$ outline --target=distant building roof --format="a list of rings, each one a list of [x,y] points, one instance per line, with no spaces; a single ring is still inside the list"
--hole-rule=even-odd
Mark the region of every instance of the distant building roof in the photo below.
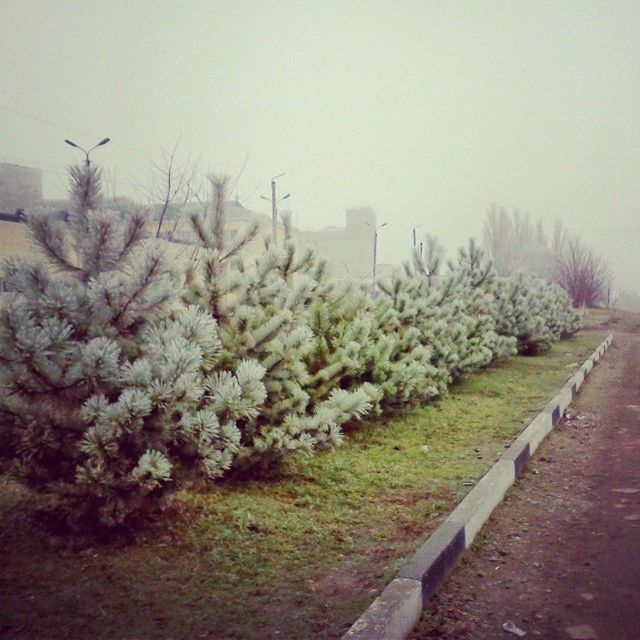
[[[254,219],[260,215],[250,210],[243,206],[240,202],[236,201],[230,201],[225,204],[225,213],[228,218],[235,218]]]

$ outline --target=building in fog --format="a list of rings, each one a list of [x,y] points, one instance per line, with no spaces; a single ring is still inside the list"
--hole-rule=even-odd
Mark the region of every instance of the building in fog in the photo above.
[[[25,210],[38,204],[43,201],[42,175],[39,169],[12,164],[0,163],[0,213],[9,214],[14,214],[19,210]]]
[[[369,207],[357,207],[346,210],[345,227],[332,226],[315,232],[298,232],[302,240],[316,249],[318,253],[327,259],[332,277],[347,278],[363,279],[371,277],[373,269],[373,250],[376,221],[376,213]]]
[[[0,260],[15,255],[22,255],[28,253],[31,249],[31,241],[27,226],[24,217],[20,215],[0,213]],[[0,279],[0,289],[2,288]]]
[[[41,204],[43,196],[42,189],[42,175],[39,169],[4,163],[0,163],[0,259],[16,255],[28,253],[31,249],[31,241],[25,221],[24,211]],[[5,287],[0,277],[0,291]]]
[[[373,269],[373,251],[376,215],[370,207],[356,207],[346,210],[345,226],[333,226],[317,231],[303,231],[294,227],[291,232],[301,244],[309,246],[327,260],[330,275],[335,278],[352,278],[361,280],[371,278]],[[66,219],[66,213],[70,204],[68,200],[43,201],[41,172],[37,169],[9,164],[0,164],[0,258],[31,251],[32,246],[23,212],[38,209]],[[191,203],[180,205],[170,205],[165,212],[159,235],[169,241],[173,251],[187,259],[198,245],[190,220],[190,215],[202,209],[202,204]],[[270,216],[247,209],[237,201],[229,201],[225,205],[226,230],[230,240],[242,232],[245,227],[257,222],[259,226],[258,234],[241,252],[249,261],[260,254],[265,242],[272,237],[272,222]],[[105,200],[104,207],[117,211],[123,221],[134,205],[126,199]],[[159,204],[143,207],[149,213],[148,235],[156,235],[162,208]],[[284,228],[281,222],[283,211],[277,225],[278,243],[283,243]]]
[[[304,231],[292,226],[293,237],[303,245],[312,247],[321,256],[327,260],[330,275],[335,278],[347,278],[364,279],[372,277],[374,231],[376,223],[376,213],[369,207],[359,207],[346,210],[345,227],[332,226],[318,231]],[[270,216],[250,210],[235,201],[228,201],[225,206],[225,227],[230,241],[248,226],[257,222],[259,226],[257,235],[242,251],[243,257],[250,259],[260,254],[266,240],[271,239],[272,233],[272,222]],[[162,237],[185,248],[180,250],[183,254],[189,245],[198,244],[190,222],[190,214],[202,209],[201,205],[183,205],[168,212],[162,224]],[[279,220],[277,225],[278,243],[282,243],[284,235],[284,227]],[[291,212],[281,211],[280,219]]]

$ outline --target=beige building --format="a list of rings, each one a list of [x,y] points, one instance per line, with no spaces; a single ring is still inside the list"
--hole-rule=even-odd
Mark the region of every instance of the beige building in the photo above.
[[[314,248],[318,254],[327,259],[331,276],[337,278],[367,279],[372,277],[374,232],[376,221],[376,214],[369,206],[347,209],[344,227],[330,227],[317,231],[305,231],[293,228],[294,237],[302,244]],[[22,214],[16,215],[17,210],[29,210],[36,206],[45,208],[60,216],[70,204],[66,201],[43,201],[41,179],[39,170],[13,165],[0,165],[0,185],[4,185],[2,204],[4,210],[0,208],[0,258],[31,251],[31,241]],[[171,205],[165,213],[161,228],[161,237],[169,241],[177,256],[189,259],[199,244],[191,225],[190,215],[202,211],[202,205],[193,203],[180,206]],[[257,222],[259,226],[258,235],[241,251],[246,259],[256,256],[262,251],[266,240],[272,238],[272,222],[270,216],[252,211],[236,200],[228,202],[225,209],[226,229],[231,240],[251,224]],[[149,235],[156,235],[160,212],[157,206],[149,208]],[[120,210],[121,216],[126,217],[126,210],[133,208],[131,202],[105,202],[106,206]],[[277,229],[279,243],[284,236],[284,226],[278,222]]]
[[[331,275],[336,278],[366,279],[371,277],[373,271],[374,231],[376,223],[376,213],[369,207],[357,207],[346,210],[345,226],[328,227],[318,231],[305,231],[293,228],[294,236],[302,243],[312,247],[322,256],[327,259]],[[43,202],[41,171],[37,169],[10,164],[0,164],[0,257],[28,251],[30,246],[26,225],[15,215],[17,211],[28,211],[36,206],[43,206],[53,212],[65,211],[69,203],[63,200]],[[161,236],[173,243],[180,254],[191,255],[197,243],[189,218],[192,213],[203,209],[201,204],[189,204],[180,206],[170,205],[162,224]],[[229,201],[225,211],[227,231],[232,238],[251,223],[259,222],[259,234],[242,252],[246,256],[257,255],[264,245],[265,240],[272,237],[272,224],[270,216],[249,210],[237,201]],[[132,208],[132,202],[120,200],[105,202],[105,206],[120,210],[122,216],[126,216],[126,210]],[[149,233],[155,235],[160,212],[158,207],[150,207],[149,212],[150,221]],[[285,234],[282,224],[277,224],[279,240]]]
[[[0,259],[14,255],[28,253],[31,249],[31,239],[28,232],[28,228],[23,219],[13,215],[3,214],[0,213]]]
[[[326,258],[329,264],[331,275],[337,278],[346,278],[365,279],[372,276],[373,266],[374,237],[376,222],[376,213],[369,207],[347,208],[344,227],[331,226],[316,232],[302,231],[296,232],[302,240],[316,249],[318,253]]]
[[[12,164],[0,163],[0,213],[13,214],[18,210],[25,210],[40,203],[43,199],[42,182],[42,175],[39,169]]]
[[[42,177],[39,169],[12,164],[0,163],[0,260],[15,255],[25,254],[31,251],[32,243],[25,220],[24,211],[41,203],[42,199]],[[2,276],[0,272],[0,291],[4,288]]]

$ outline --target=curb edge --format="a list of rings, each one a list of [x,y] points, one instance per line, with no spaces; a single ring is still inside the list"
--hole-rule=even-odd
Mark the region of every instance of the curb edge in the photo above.
[[[556,426],[592,369],[599,361],[613,341],[613,334],[608,334],[604,340],[576,371],[553,398],[528,424],[507,450],[409,559],[393,579],[343,636],[341,640],[405,640],[420,618],[424,607],[455,566],[460,556],[472,545],[474,538],[524,469],[528,460],[548,433]]]

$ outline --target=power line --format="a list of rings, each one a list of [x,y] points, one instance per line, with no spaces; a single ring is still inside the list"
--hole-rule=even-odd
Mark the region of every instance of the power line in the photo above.
[[[95,134],[89,132],[67,127],[58,123],[45,119],[2,105],[0,105],[0,109],[40,123],[49,125],[69,133],[69,132],[79,134],[85,136],[90,136]],[[112,140],[110,144],[132,151],[141,155],[148,161],[150,161],[146,154],[138,149],[125,144],[116,142]]]

